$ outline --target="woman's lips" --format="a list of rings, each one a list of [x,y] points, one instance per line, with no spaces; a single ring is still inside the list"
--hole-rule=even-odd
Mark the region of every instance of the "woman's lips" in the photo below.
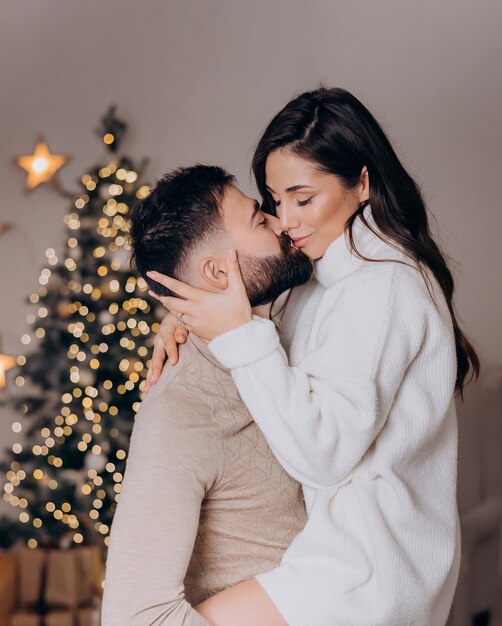
[[[295,247],[300,248],[304,246],[305,245],[305,241],[312,235],[306,235],[306,236],[299,238],[292,238],[293,243]]]

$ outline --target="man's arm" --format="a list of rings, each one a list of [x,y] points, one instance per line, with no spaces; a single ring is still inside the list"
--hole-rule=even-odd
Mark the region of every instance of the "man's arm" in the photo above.
[[[107,564],[102,617],[102,626],[150,625],[209,626],[208,622],[185,600],[183,583],[193,549],[198,527],[201,503],[206,491],[216,479],[221,457],[221,443],[219,434],[200,402],[189,396],[170,389],[168,402],[165,393],[150,394],[145,401],[135,423],[120,500],[113,522]]]

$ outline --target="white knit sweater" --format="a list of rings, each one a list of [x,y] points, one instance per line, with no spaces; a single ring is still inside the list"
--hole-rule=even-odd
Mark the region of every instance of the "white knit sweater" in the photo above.
[[[391,259],[391,263],[360,260],[350,251],[344,234],[333,242],[315,268],[315,278],[293,292],[281,323],[281,338],[271,321],[258,318],[213,340],[208,347],[224,366],[231,369],[240,394],[281,465],[303,485],[309,519],[306,526],[289,547],[279,567],[256,577],[291,626],[441,626],[446,622],[458,575],[460,543],[456,497],[457,429],[453,395],[457,367],[451,317],[437,281],[429,275],[430,294],[422,274],[408,257],[380,239],[357,217],[354,226],[354,238],[358,251],[371,259]],[[376,230],[370,207],[363,214]]]

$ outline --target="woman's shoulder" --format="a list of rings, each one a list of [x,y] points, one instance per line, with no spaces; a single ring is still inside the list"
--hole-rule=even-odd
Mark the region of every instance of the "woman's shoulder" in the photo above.
[[[416,325],[420,321],[429,319],[450,324],[451,318],[442,289],[432,272],[427,268],[422,266],[402,252],[388,245],[381,245],[373,254],[370,260],[360,260],[355,269],[343,282],[328,289],[324,297],[324,310],[331,309],[332,314],[338,316],[345,313],[351,317],[379,316],[408,319],[411,324]]]

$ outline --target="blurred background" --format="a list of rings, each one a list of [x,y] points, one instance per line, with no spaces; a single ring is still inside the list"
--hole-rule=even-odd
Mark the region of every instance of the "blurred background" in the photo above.
[[[351,90],[381,122],[408,170],[421,185],[433,217],[432,226],[447,254],[456,279],[456,308],[482,359],[483,377],[467,389],[465,404],[459,404],[460,441],[459,504],[463,529],[463,558],[458,590],[450,621],[454,625],[497,623],[501,567],[502,471],[502,256],[501,167],[502,123],[502,4],[497,0],[453,0],[412,2],[407,0],[267,0],[161,0],[125,1],[0,1],[0,82],[1,86],[0,201],[0,462],[5,495],[1,501],[0,621],[22,605],[20,626],[41,610],[50,615],[52,605],[61,607],[61,583],[85,569],[87,586],[62,595],[72,599],[66,609],[83,624],[95,620],[93,597],[99,595],[100,557],[107,538],[126,457],[128,436],[158,316],[144,297],[144,285],[128,273],[124,219],[128,209],[168,168],[198,162],[221,165],[236,175],[243,191],[255,195],[249,171],[253,148],[268,121],[294,95],[323,83]],[[52,183],[27,190],[30,180],[16,158],[33,155],[41,138],[60,160],[49,161],[58,171]],[[111,336],[104,349],[92,333],[97,324]],[[48,589],[25,572],[46,571]],[[93,357],[78,356],[84,335]],[[101,223],[95,215],[104,201],[109,208]],[[88,278],[97,272],[109,290]],[[90,434],[79,425],[79,410]],[[103,240],[114,244],[101,254]],[[106,362],[117,370],[102,373]],[[43,545],[52,551],[39,556]]]

